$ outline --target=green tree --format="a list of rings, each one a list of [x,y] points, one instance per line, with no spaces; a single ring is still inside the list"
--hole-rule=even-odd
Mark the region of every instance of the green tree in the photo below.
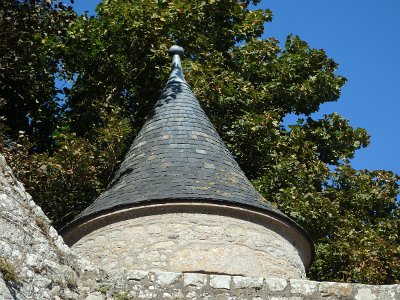
[[[0,114],[2,118],[2,138],[7,144],[23,131],[35,143],[34,147],[37,152],[48,150],[52,143],[51,135],[58,122],[59,107],[58,103],[57,90],[54,83],[54,79],[58,72],[58,63],[61,59],[57,48],[66,36],[67,30],[75,15],[71,7],[66,6],[60,2],[54,1],[29,1],[3,0],[0,5]]]
[[[57,62],[58,72],[73,83],[72,87],[63,90],[65,101],[43,119],[56,125],[48,128],[50,141],[40,152],[34,147],[36,137],[23,134],[15,139],[22,147],[5,147],[14,168],[38,202],[59,227],[70,220],[104,189],[130,143],[156,101],[169,74],[170,60],[165,52],[174,42],[185,47],[184,74],[213,123],[247,175],[263,195],[306,229],[316,243],[316,257],[309,271],[310,277],[317,280],[358,281],[368,283],[392,283],[400,281],[399,205],[396,199],[399,191],[397,175],[387,171],[356,171],[350,165],[356,150],[369,145],[369,135],[364,129],[351,127],[348,120],[336,114],[327,115],[320,119],[312,119],[311,115],[323,103],[337,100],[346,79],[335,74],[338,65],[322,50],[314,49],[296,36],[288,36],[284,47],[280,48],[277,39],[261,39],[265,22],[271,21],[272,13],[268,10],[250,10],[250,3],[255,5],[260,1],[217,0],[199,1],[177,0],[105,0],[97,7],[97,17],[82,16],[70,23],[61,39],[56,30],[46,38],[45,46],[56,50],[60,58]],[[292,113],[305,116],[287,129],[282,123],[285,116]],[[21,125],[12,125],[14,134],[20,132]],[[50,95],[54,102],[54,94],[49,91],[40,95]]]

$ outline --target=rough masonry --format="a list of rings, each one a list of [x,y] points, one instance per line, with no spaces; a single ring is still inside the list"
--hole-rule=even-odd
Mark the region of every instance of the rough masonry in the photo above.
[[[0,300],[46,299],[91,300],[165,299],[198,299],[237,300],[241,299],[258,300],[332,300],[336,299],[353,300],[400,300],[400,285],[388,285],[378,286],[346,283],[318,282],[300,279],[267,278],[181,272],[173,272],[134,270],[121,269],[107,272],[98,270],[89,264],[85,259],[77,257],[63,242],[61,238],[49,224],[48,219],[25,191],[21,183],[16,180],[3,158],[0,154],[0,255],[14,270],[16,278],[12,280],[5,279],[5,266],[0,264]],[[156,233],[160,229],[154,228]]]
[[[111,224],[100,228],[83,237],[71,247],[78,255],[89,258],[96,266],[102,266],[107,269],[118,270],[124,267],[133,270],[137,269],[144,270],[176,271],[235,274],[245,276],[266,277],[273,274],[282,278],[305,278],[305,272],[303,264],[295,247],[280,235],[262,225],[245,220],[220,215],[193,213],[164,213],[135,218]]]
[[[163,299],[234,300],[319,300],[398,300],[400,296],[400,285],[377,286],[329,282],[319,282],[295,279],[287,280],[279,278],[253,278],[249,277],[177,272],[150,272],[138,270],[132,270],[118,273],[110,282],[105,281],[93,287],[91,292],[85,300],[138,299]]]
[[[23,186],[13,175],[3,156],[0,155],[0,299],[78,299],[78,292],[79,276],[85,277],[91,272],[98,273],[88,262],[75,256],[65,244],[42,211],[34,202]]]

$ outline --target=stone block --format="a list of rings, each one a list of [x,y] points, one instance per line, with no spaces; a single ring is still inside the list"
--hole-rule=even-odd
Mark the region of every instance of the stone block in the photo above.
[[[127,279],[130,280],[135,280],[139,281],[147,277],[149,273],[148,271],[136,270],[128,270],[127,273]]]
[[[325,297],[331,296],[342,297],[346,297],[350,296],[352,292],[352,288],[351,284],[344,283],[328,282],[320,282],[319,285],[319,290],[322,296]]]
[[[300,294],[303,296],[310,296],[316,292],[318,287],[318,282],[306,280],[292,279],[291,278],[290,283],[291,293],[296,294]]]
[[[263,286],[263,278],[257,278],[238,276],[233,276],[234,287],[238,289],[243,289],[252,288],[261,289]]]
[[[382,300],[398,300],[400,297],[400,285],[383,285],[376,289],[376,291],[377,299]]]
[[[378,298],[372,290],[372,286],[362,286],[356,293],[354,299],[357,300],[377,300]],[[380,298],[379,300],[381,300]]]
[[[288,284],[286,280],[285,279],[277,278],[268,278],[264,280],[267,287],[270,292],[281,292],[285,290]]]
[[[182,274],[183,273],[175,272],[161,272],[156,274],[156,278],[155,282],[158,284],[162,287],[166,287],[176,283]]]
[[[40,262],[39,257],[37,255],[33,254],[28,254],[26,258],[26,261],[25,262],[27,266],[34,267],[38,267],[38,266]]]
[[[207,277],[208,276],[204,274],[190,273],[185,273],[183,277],[184,285],[185,286],[194,286],[199,288],[203,287],[206,283]]]
[[[231,280],[231,276],[223,275],[210,275],[210,286],[216,289],[230,289]]]

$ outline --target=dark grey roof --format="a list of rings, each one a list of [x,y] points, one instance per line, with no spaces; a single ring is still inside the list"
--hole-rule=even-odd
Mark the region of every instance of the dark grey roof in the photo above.
[[[155,201],[180,200],[196,200],[213,201],[248,206],[276,213],[286,218],[289,218],[275,208],[259,194],[244,174],[219,136],[183,77],[179,55],[184,51],[177,48],[173,51],[173,65],[171,75],[158,101],[143,127],[136,138],[120,167],[106,191],[102,194],[72,222],[108,211],[137,204],[143,204]]]

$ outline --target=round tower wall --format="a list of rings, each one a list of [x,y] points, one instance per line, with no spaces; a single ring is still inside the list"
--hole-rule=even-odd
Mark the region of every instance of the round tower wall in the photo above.
[[[304,278],[305,272],[304,264],[297,249],[285,238],[264,225],[233,217],[224,215],[197,213],[164,213],[161,214],[142,216],[109,224],[90,232],[74,244],[72,248],[77,254],[87,258],[97,265],[110,270],[119,270],[123,268],[135,270],[197,272],[248,276],[257,277]]]

